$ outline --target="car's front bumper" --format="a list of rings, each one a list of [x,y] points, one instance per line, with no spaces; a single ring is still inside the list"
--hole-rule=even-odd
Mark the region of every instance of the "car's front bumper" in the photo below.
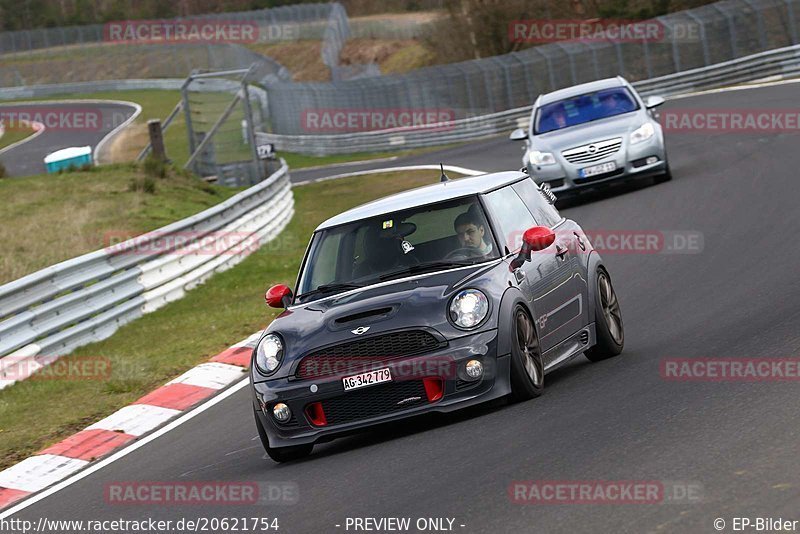
[[[575,192],[582,190],[593,189],[614,182],[655,176],[666,172],[667,168],[666,150],[661,135],[654,135],[651,139],[634,145],[629,144],[625,139],[620,150],[611,156],[595,162],[583,164],[574,164],[566,161],[560,153],[556,155],[556,164],[540,166],[528,163],[527,170],[537,183],[547,183],[554,193]],[[616,170],[608,173],[584,178],[580,176],[580,169],[613,161],[616,165]],[[658,158],[655,163],[647,164],[646,160],[652,157]]]
[[[497,356],[497,330],[493,329],[449,341],[447,346],[435,352],[391,360],[380,367],[388,367],[392,374],[392,381],[345,392],[341,375],[309,379],[282,378],[253,384],[254,402],[258,418],[269,438],[270,446],[279,447],[324,441],[374,425],[431,412],[448,412],[501,397],[510,393],[510,355]],[[406,409],[403,403],[409,399],[401,399],[382,413],[373,413],[375,404],[386,406],[388,395],[397,395],[398,388],[414,388],[413,381],[421,381],[425,377],[439,377],[443,386],[443,397],[431,402],[421,394],[422,400],[412,400]],[[352,405],[353,399],[365,399],[360,403],[365,416],[350,420],[352,413],[347,417],[334,418],[323,426],[313,424],[305,410],[310,404],[319,403],[330,413],[328,406],[336,406],[335,412],[342,414],[342,406]],[[483,363],[484,373],[478,380],[468,380],[463,366],[471,359],[478,359]],[[272,414],[272,408],[278,402],[287,403],[293,414],[288,424],[278,423]],[[380,403],[370,403],[368,397],[381,396]]]

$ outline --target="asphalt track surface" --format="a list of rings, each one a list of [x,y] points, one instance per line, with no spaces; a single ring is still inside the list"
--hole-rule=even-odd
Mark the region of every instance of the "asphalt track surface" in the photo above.
[[[323,444],[307,460],[279,465],[265,458],[256,437],[247,387],[167,434],[13,516],[25,519],[169,519],[260,515],[279,518],[282,533],[343,533],[347,517],[455,517],[455,532],[593,532],[715,532],[713,520],[723,517],[730,532],[733,516],[800,518],[800,471],[797,416],[800,387],[797,382],[743,383],[666,381],[660,377],[659,362],[667,357],[797,357],[800,346],[800,249],[796,244],[800,197],[796,169],[800,168],[800,137],[795,133],[719,133],[714,135],[676,132],[667,135],[674,180],[660,185],[622,189],[563,211],[588,229],[675,230],[702,232],[703,250],[695,254],[614,254],[605,256],[621,302],[626,330],[626,349],[621,356],[595,365],[581,357],[546,377],[545,395],[530,402],[477,407],[449,416],[412,421]],[[104,500],[104,486],[121,481],[221,481],[295,482],[299,490],[298,504],[266,507],[109,505]],[[701,501],[683,504],[521,505],[509,501],[508,486],[517,480],[626,480],[695,482],[702,486]],[[796,106],[800,85],[784,85],[674,100],[666,108],[789,109]],[[491,140],[413,159],[490,170],[519,167],[519,148],[508,140]]]
[[[91,146],[93,150],[104,137],[127,119],[135,112],[135,108],[128,105],[109,103],[34,103],[0,105],[0,117],[16,117],[15,113],[26,111],[30,114],[51,114],[52,126],[46,128],[44,132],[33,139],[14,148],[0,155],[0,160],[5,166],[10,176],[15,177],[27,176],[47,172],[43,160],[46,155],[64,148],[76,146]]]

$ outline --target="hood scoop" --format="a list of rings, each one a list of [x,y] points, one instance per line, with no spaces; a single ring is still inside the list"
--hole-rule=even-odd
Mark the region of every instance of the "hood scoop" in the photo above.
[[[352,326],[355,322],[362,323],[366,322],[369,323],[379,321],[390,317],[396,311],[396,307],[381,307],[374,309],[347,315],[335,319],[331,322],[334,327],[341,328]]]

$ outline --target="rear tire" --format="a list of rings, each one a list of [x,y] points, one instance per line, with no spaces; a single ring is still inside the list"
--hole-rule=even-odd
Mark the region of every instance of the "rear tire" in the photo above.
[[[610,277],[605,269],[599,268],[597,272],[597,289],[595,297],[595,315],[596,345],[585,351],[585,355],[591,362],[598,362],[617,355],[622,352],[624,345],[624,328],[618,299],[611,283]]]
[[[264,448],[269,457],[273,460],[281,463],[295,460],[303,458],[309,455],[313,449],[313,443],[286,447],[282,447],[274,448],[269,445],[268,437],[260,421],[254,406],[254,413],[256,425],[259,437]]]
[[[533,323],[528,313],[519,305],[515,310],[512,319],[515,325],[514,330],[514,337],[511,341],[511,380],[512,398],[517,401],[528,400],[540,396],[543,392],[544,368],[538,336]]]

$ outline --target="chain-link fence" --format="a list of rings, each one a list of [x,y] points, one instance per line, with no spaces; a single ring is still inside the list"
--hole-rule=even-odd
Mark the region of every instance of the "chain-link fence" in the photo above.
[[[344,9],[339,3],[323,4],[301,4],[254,11],[195,16],[187,19],[176,18],[165,21],[122,21],[115,23],[57,28],[49,28],[0,33],[0,87],[135,78],[185,77],[197,69],[212,70],[246,68],[255,63],[258,67],[262,83],[277,80],[290,80],[290,73],[274,60],[257,53],[247,46],[302,39],[323,40],[323,56],[325,64],[335,70],[338,65],[339,54],[349,34],[348,18]],[[158,41],[149,31],[145,39],[116,40],[115,35],[142,35],[141,27],[161,25],[174,28],[183,23],[206,23],[257,28],[250,38],[225,40],[217,35],[212,42],[180,42],[176,39]]]
[[[264,128],[266,101],[266,92],[251,84],[256,78],[256,67],[249,69],[191,75],[182,88],[182,106],[188,138],[190,157],[184,166],[202,177],[214,177],[217,184],[239,187],[256,184],[269,174],[269,161],[260,158],[256,144],[255,131]]]
[[[336,133],[336,128],[325,131],[308,124],[307,117],[340,110],[352,115],[373,110],[439,110],[459,119],[516,108],[531,104],[539,94],[596,79],[621,75],[633,82],[709,65],[771,49],[797,44],[800,25],[800,0],[729,0],[654,19],[664,29],[659,39],[588,41],[563,41],[535,47],[505,55],[453,64],[419,69],[403,75],[391,75],[330,83],[275,83],[270,85],[269,92],[272,132],[283,134],[301,134]],[[373,128],[363,129],[382,129],[377,123]]]

